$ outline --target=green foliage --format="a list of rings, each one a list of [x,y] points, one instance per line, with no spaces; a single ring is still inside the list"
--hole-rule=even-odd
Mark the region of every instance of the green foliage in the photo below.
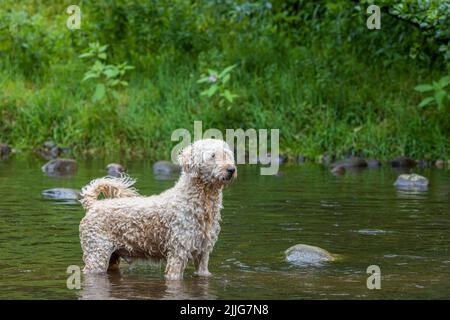
[[[438,51],[443,55],[448,64],[450,64],[450,46],[449,42],[450,38],[450,21],[449,17],[450,11],[450,0],[429,0],[425,1],[421,0],[409,0],[405,1],[391,0],[362,0],[361,3],[368,4],[375,4],[387,9],[388,13],[401,19],[417,26],[421,30],[424,35],[433,39],[438,47]]]
[[[205,96],[211,99],[217,96],[219,97],[219,107],[223,107],[227,101],[230,105],[227,106],[228,111],[231,107],[231,105],[238,96],[230,91],[228,88],[228,84],[231,77],[231,71],[238,65],[234,65],[227,67],[220,72],[212,69],[208,69],[208,75],[203,75],[196,83],[203,84],[208,84],[209,88],[201,92],[200,96]]]
[[[128,86],[128,82],[123,79],[127,71],[134,69],[134,67],[129,65],[125,62],[117,65],[106,64],[107,56],[106,50],[109,45],[100,45],[98,42],[89,44],[89,50],[85,53],[81,54],[79,57],[83,59],[88,59],[94,61],[94,62],[90,69],[86,72],[82,81],[93,79],[97,82],[94,93],[92,97],[92,101],[95,102],[103,101],[107,97],[108,93],[115,98],[119,99],[118,93],[115,89]]]
[[[405,154],[415,157],[447,157],[450,153],[450,118],[448,110],[448,86],[437,80],[448,74],[448,7],[448,1],[374,1],[383,7],[381,30],[367,30],[366,6],[373,1],[323,0],[256,1],[234,0],[183,1],[141,0],[80,0],[82,15],[81,29],[72,31],[66,28],[66,1],[57,0],[46,6],[40,1],[22,2],[3,0],[0,12],[0,140],[21,147],[34,147],[47,140],[74,146],[75,151],[96,154],[119,151],[155,157],[167,157],[172,144],[169,137],[174,129],[182,127],[192,130],[193,120],[202,120],[205,128],[280,128],[281,151],[313,157],[325,153],[339,155],[351,153],[379,157]],[[418,94],[413,89],[420,83],[432,84],[433,90]],[[416,108],[426,97],[429,105],[437,108]],[[224,66],[239,66],[224,73]],[[215,82],[204,79],[215,76]]]
[[[20,72],[28,76],[34,73],[40,74],[53,63],[60,62],[62,57],[67,54],[70,49],[68,47],[64,47],[64,43],[68,38],[66,34],[60,32],[56,26],[48,23],[45,17],[40,13],[31,14],[24,10],[18,9],[5,10],[4,8],[0,8],[0,66],[12,65]],[[2,3],[2,7],[7,4]]]
[[[435,104],[440,112],[444,112],[445,102],[447,102],[450,106],[450,94],[446,91],[446,87],[450,84],[450,76],[442,77],[439,81],[435,81],[431,84],[422,84],[415,87],[415,90],[422,93],[427,92],[432,93],[433,95],[425,98],[419,105],[419,107],[424,107],[430,104]]]

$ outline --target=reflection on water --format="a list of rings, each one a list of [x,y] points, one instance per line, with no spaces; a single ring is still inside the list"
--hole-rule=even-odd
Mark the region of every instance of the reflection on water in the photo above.
[[[210,261],[211,278],[206,279],[193,277],[193,268],[189,265],[184,281],[165,281],[162,274],[165,265],[122,265],[120,273],[82,276],[81,290],[70,290],[66,288],[67,268],[71,264],[82,267],[81,252],[78,235],[78,225],[84,213],[77,201],[60,201],[42,198],[42,191],[54,188],[68,188],[78,190],[92,179],[106,174],[104,169],[108,161],[78,161],[78,174],[70,177],[50,177],[42,173],[40,168],[44,162],[31,158],[14,157],[0,162],[0,298],[41,299],[287,299],[311,298],[322,299],[450,298],[450,172],[443,170],[414,171],[430,178],[429,190],[398,190],[392,185],[399,173],[389,168],[354,171],[349,170],[344,176],[333,176],[328,170],[315,165],[283,166],[279,176],[260,176],[258,168],[251,166],[239,168],[239,180],[224,191],[224,203],[222,231]],[[284,253],[285,249],[299,243],[321,247],[342,257],[338,261],[315,267],[300,268],[285,262]],[[143,194],[157,193],[172,186],[176,177],[165,179],[153,176],[150,162],[122,162],[138,180],[137,186]],[[366,267],[374,264],[380,266],[382,274],[382,290],[368,290],[366,286]]]
[[[126,276],[117,273],[104,275],[94,274],[85,275],[80,294],[80,299],[89,300],[93,299],[97,300],[116,299],[166,299],[170,300],[175,299],[216,299],[217,297],[209,293],[209,280],[204,278],[190,279],[182,281],[167,281],[161,278],[147,279],[147,281],[138,276],[128,275]]]

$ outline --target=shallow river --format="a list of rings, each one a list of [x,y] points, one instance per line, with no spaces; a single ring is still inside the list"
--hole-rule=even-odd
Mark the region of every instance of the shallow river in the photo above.
[[[326,169],[313,164],[282,166],[278,176],[260,176],[256,166],[240,166],[238,180],[224,191],[222,231],[210,260],[211,279],[199,279],[192,276],[193,268],[189,267],[183,282],[165,282],[162,275],[165,265],[149,265],[141,263],[131,266],[123,263],[120,274],[81,278],[81,289],[68,289],[66,283],[68,265],[83,266],[77,226],[84,213],[78,203],[43,199],[41,192],[49,188],[62,187],[79,189],[93,178],[105,175],[106,161],[79,161],[78,173],[71,177],[47,177],[39,169],[46,161],[16,156],[11,159],[0,161],[0,299],[182,299],[187,298],[216,299],[383,299],[450,298],[450,171],[434,169],[415,170],[430,179],[430,188],[425,191],[397,191],[393,184],[398,173],[392,169],[368,169],[358,172],[348,172],[345,176],[335,177]],[[287,248],[298,243],[315,245],[341,256],[340,260],[317,266],[298,267],[285,262],[284,252]],[[138,178],[137,187],[143,194],[154,194],[172,186],[175,180],[158,180],[153,176],[150,162],[126,162],[130,176]],[[367,268],[371,265],[378,265],[381,271],[381,290],[367,289]]]

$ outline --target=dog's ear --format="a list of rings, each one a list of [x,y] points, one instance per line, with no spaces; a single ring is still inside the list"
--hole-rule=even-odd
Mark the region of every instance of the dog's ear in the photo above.
[[[193,152],[192,148],[193,149],[192,145],[188,145],[188,146],[181,150],[181,151],[178,158],[179,163],[183,171],[187,173],[192,171],[192,170],[194,166]]]

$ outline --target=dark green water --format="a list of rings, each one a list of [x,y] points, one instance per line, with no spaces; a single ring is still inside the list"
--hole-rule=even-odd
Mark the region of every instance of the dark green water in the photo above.
[[[233,185],[225,190],[222,231],[210,261],[211,279],[192,278],[192,266],[187,271],[183,282],[164,282],[162,275],[165,266],[152,266],[141,264],[129,266],[124,262],[120,275],[101,276],[82,278],[81,289],[69,290],[66,285],[68,265],[82,265],[78,233],[78,224],[84,213],[79,205],[42,199],[41,193],[44,189],[59,187],[80,188],[93,178],[105,175],[106,161],[79,161],[78,175],[71,177],[47,177],[39,170],[44,161],[16,157],[0,162],[0,299],[127,299],[131,298],[160,299],[204,298],[209,299],[381,299],[450,299],[450,171],[432,169],[417,172],[430,178],[430,189],[422,192],[397,191],[392,185],[398,173],[388,168],[349,173],[342,177],[333,177],[327,169],[312,165],[282,167],[279,176],[261,176],[255,166],[239,167],[239,178]],[[284,250],[297,243],[316,245],[342,256],[342,260],[317,267],[294,267],[284,260]],[[174,180],[156,180],[152,173],[150,162],[126,162],[130,175],[138,178],[137,188],[144,194],[157,193],[173,185]],[[369,265],[379,265],[382,277],[380,290],[369,290],[366,286],[367,275],[366,270]]]

